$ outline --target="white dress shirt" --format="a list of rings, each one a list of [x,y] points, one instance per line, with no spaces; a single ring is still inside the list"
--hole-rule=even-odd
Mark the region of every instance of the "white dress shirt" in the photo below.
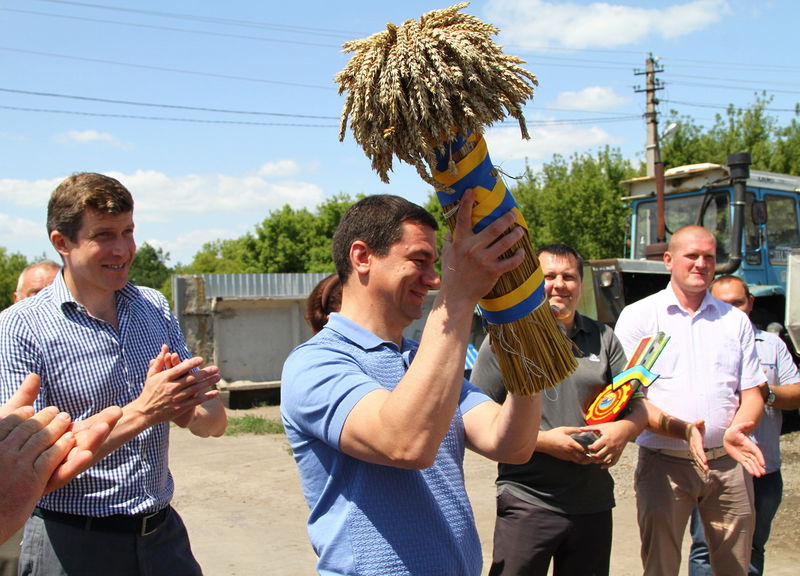
[[[757,386],[766,380],[757,356],[751,322],[743,312],[707,293],[695,315],[680,306],[671,284],[664,290],[632,304],[624,308],[616,325],[615,332],[629,357],[641,338],[659,331],[665,332],[671,338],[651,370],[660,376],[645,392],[648,399],[655,405],[671,415],[689,422],[704,420],[706,429],[705,444],[706,449],[722,446],[724,433],[731,423],[739,407],[741,391]],[[688,447],[685,441],[664,436],[645,430],[636,441],[639,445],[652,449],[684,450]]]

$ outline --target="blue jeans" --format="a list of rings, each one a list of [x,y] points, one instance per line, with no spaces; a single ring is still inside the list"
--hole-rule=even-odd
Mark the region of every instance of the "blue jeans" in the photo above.
[[[751,559],[747,576],[759,576],[763,575],[765,545],[769,537],[772,521],[781,503],[783,483],[780,470],[758,478],[753,477],[755,509],[755,529],[753,538]],[[690,528],[692,543],[689,558],[688,572],[689,576],[714,576],[710,566],[708,549],[705,540],[704,530],[697,508],[692,513]]]

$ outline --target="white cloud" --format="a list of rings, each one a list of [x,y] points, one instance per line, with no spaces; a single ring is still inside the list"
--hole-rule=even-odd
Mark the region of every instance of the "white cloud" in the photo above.
[[[193,174],[177,177],[172,177],[155,170],[141,170],[132,174],[108,173],[120,180],[132,191],[136,204],[137,221],[170,222],[178,218],[191,218],[193,214],[222,214],[231,215],[237,213],[249,220],[267,216],[268,211],[278,209],[287,203],[294,208],[313,208],[324,201],[324,192],[318,185],[308,182],[278,177],[274,178],[261,175],[263,167],[253,174],[237,175],[215,174]],[[288,163],[281,171],[287,174]]]
[[[272,212],[287,204],[296,209],[304,208],[313,209],[326,200],[321,185],[299,178],[300,174],[309,176],[317,170],[290,160],[263,164],[251,173],[239,174],[193,174],[172,176],[156,170],[140,170],[133,173],[110,172],[106,173],[119,180],[132,192],[135,202],[136,237],[139,244],[147,242],[170,253],[172,263],[191,261],[192,256],[206,242],[217,239],[238,237],[249,231]],[[0,202],[6,214],[0,214],[0,246],[29,255],[40,253],[50,247],[44,225],[47,202],[52,191],[64,177],[49,180],[28,181],[15,179],[0,179]],[[40,221],[25,220],[30,214],[42,216]]]
[[[70,131],[53,136],[53,140],[58,143],[65,144],[70,144],[75,143],[79,144],[96,143],[102,143],[110,145],[114,147],[126,150],[131,149],[134,145],[122,141],[111,134],[94,130],[84,130],[82,131]]]
[[[40,253],[48,246],[47,235],[43,217],[41,221],[34,221],[17,216],[13,216],[5,213],[0,213],[0,245],[8,248],[9,252],[20,252],[24,254]],[[32,251],[28,247],[35,247]]]
[[[728,0],[692,0],[688,2],[666,6],[660,3],[652,8],[645,8],[602,2],[588,4],[551,2],[540,0],[490,0],[483,11],[502,31],[502,40],[504,44],[527,50],[543,49],[548,47],[578,49],[615,47],[637,43],[646,37],[655,35],[671,39],[702,30],[718,21],[729,12]]]
[[[23,208],[39,208],[44,211],[51,193],[61,180],[61,178],[54,179],[43,179],[31,181],[16,179],[0,179],[0,200],[3,206],[15,206]]]
[[[580,127],[573,125],[540,124],[530,129],[532,139],[527,141],[521,140],[518,128],[503,127],[487,130],[486,137],[491,157],[503,162],[527,160],[535,165],[551,160],[554,154],[569,156],[575,153],[590,151],[599,147],[618,144],[617,140],[601,128],[595,127]]]
[[[268,178],[283,178],[295,176],[300,172],[300,165],[294,160],[285,159],[273,162],[269,162],[262,165],[257,171],[257,176]]]
[[[611,109],[626,105],[630,102],[630,98],[624,97],[619,95],[614,92],[613,88],[597,86],[592,86],[579,91],[566,91],[558,94],[552,106],[554,108],[574,110],[599,111]]]

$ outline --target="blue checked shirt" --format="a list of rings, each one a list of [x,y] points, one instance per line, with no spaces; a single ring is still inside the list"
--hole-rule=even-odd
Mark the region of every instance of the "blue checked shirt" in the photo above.
[[[163,296],[154,290],[129,284],[116,293],[119,329],[89,315],[84,307],[73,299],[59,273],[54,283],[34,297],[24,300],[0,313],[0,404],[8,400],[28,373],[34,372],[41,376],[42,389],[35,405],[37,410],[52,404],[71,414],[73,420],[81,420],[111,405],[124,406],[138,397],[142,390],[150,360],[158,354],[162,345],[166,344],[183,359],[190,356],[177,322]],[[173,492],[173,481],[168,468],[168,445],[169,423],[162,423],[147,429],[62,488],[45,496],[39,503],[43,508],[61,512],[99,517],[115,514],[138,514],[155,512],[170,503]]]

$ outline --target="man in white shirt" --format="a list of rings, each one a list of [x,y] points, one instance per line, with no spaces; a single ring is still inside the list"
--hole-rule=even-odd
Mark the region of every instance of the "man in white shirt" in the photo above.
[[[759,476],[765,472],[763,455],[747,435],[759,420],[764,404],[759,387],[765,381],[757,357],[751,324],[742,312],[708,294],[716,262],[716,240],[709,231],[699,226],[686,226],[674,232],[663,260],[672,278],[666,289],[625,308],[614,330],[629,356],[642,336],[664,331],[671,339],[652,369],[661,378],[646,390],[647,398],[660,409],[686,421],[705,420],[705,445],[709,471],[704,472],[695,467],[685,441],[643,432],[637,440],[640,447],[635,483],[644,575],[677,575],[680,567],[682,538],[693,508],[699,508],[711,551],[711,563],[715,573],[731,576],[747,574],[754,523],[752,475]]]

